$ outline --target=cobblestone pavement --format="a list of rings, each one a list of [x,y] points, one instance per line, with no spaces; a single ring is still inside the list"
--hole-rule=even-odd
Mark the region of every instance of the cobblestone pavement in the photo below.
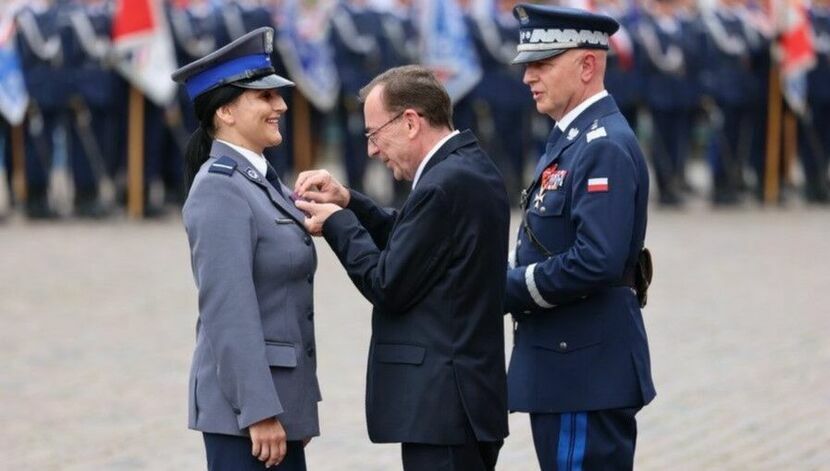
[[[196,318],[196,301],[185,236],[178,218],[154,222],[130,222],[34,224],[15,219],[0,229],[0,470],[196,470],[205,468],[200,434],[186,430],[186,382]],[[658,398],[639,415],[638,470],[830,470],[830,212],[798,206],[783,210],[712,211],[698,206],[679,213],[652,211],[648,240],[656,259],[656,277],[646,313]],[[321,260],[316,283],[319,372],[324,399],[321,408],[323,434],[307,447],[310,470],[400,470],[398,446],[369,444],[364,425],[363,390],[369,326],[369,305],[356,293],[324,241],[316,241]],[[512,415],[511,431],[500,457],[500,470],[537,469],[526,415]]]

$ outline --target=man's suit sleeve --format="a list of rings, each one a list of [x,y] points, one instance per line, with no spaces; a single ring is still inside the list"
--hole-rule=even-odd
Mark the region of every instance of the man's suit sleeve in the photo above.
[[[350,190],[350,201],[347,209],[351,210],[357,217],[360,223],[370,234],[376,246],[382,250],[386,247],[391,232],[398,214],[397,210],[384,208],[379,206],[370,198],[354,190]]]
[[[223,176],[208,177],[194,188],[183,213],[190,245],[194,275],[198,289],[200,327],[204,333],[217,366],[215,371],[224,396],[236,413],[239,429],[243,430],[255,422],[280,415],[283,410],[274,386],[266,356],[262,326],[253,277],[253,266],[255,230],[252,212],[247,202],[235,187]]]
[[[378,247],[352,211],[344,210],[335,213],[324,223],[323,234],[358,289],[375,307],[388,313],[402,312],[421,300],[443,273],[442,266],[447,262],[452,222],[446,195],[439,187],[420,189],[413,193],[401,213],[386,247],[382,249]]]
[[[629,252],[633,230],[636,195],[638,185],[633,160],[627,152],[609,139],[601,138],[589,144],[575,169],[572,191],[572,220],[576,227],[576,241],[567,251],[553,256],[541,262],[508,270],[505,310],[514,314],[546,308],[577,299],[599,289],[610,286],[622,278]],[[588,180],[592,178],[608,178],[608,191],[588,192]]]

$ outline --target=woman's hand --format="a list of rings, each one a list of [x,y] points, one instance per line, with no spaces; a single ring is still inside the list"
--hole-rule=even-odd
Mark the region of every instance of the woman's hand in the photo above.
[[[265,462],[266,468],[279,464],[284,458],[287,450],[286,435],[285,431],[280,422],[275,418],[268,418],[254,424],[249,427],[250,436],[252,441],[252,455],[257,457],[261,461]]]
[[[296,196],[304,200],[312,201],[318,203],[333,203],[344,209],[350,202],[350,191],[334,178],[327,170],[321,169],[301,172],[296,180],[294,191]]]

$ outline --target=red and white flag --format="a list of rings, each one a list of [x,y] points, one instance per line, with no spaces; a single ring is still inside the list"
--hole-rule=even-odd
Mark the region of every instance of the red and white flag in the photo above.
[[[609,188],[609,183],[607,177],[603,177],[601,178],[589,178],[587,191],[590,193],[597,192],[608,192]]]
[[[780,65],[783,94],[791,108],[798,114],[803,114],[806,110],[806,97],[807,89],[806,76],[808,71],[814,67],[816,58],[811,25],[809,19],[806,0],[772,0],[772,8],[771,12],[778,38],[776,46],[776,56]]]
[[[113,48],[116,55],[116,68],[134,86],[139,89],[152,101],[158,105],[165,106],[173,100],[176,90],[176,85],[169,76],[176,70],[175,54],[171,35],[159,0],[118,0],[117,7],[113,23]]]

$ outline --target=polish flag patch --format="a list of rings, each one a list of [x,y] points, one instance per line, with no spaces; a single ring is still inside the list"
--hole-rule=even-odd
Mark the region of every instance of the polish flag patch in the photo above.
[[[588,193],[597,192],[608,192],[609,186],[608,180],[607,176],[602,178],[588,178]]]

